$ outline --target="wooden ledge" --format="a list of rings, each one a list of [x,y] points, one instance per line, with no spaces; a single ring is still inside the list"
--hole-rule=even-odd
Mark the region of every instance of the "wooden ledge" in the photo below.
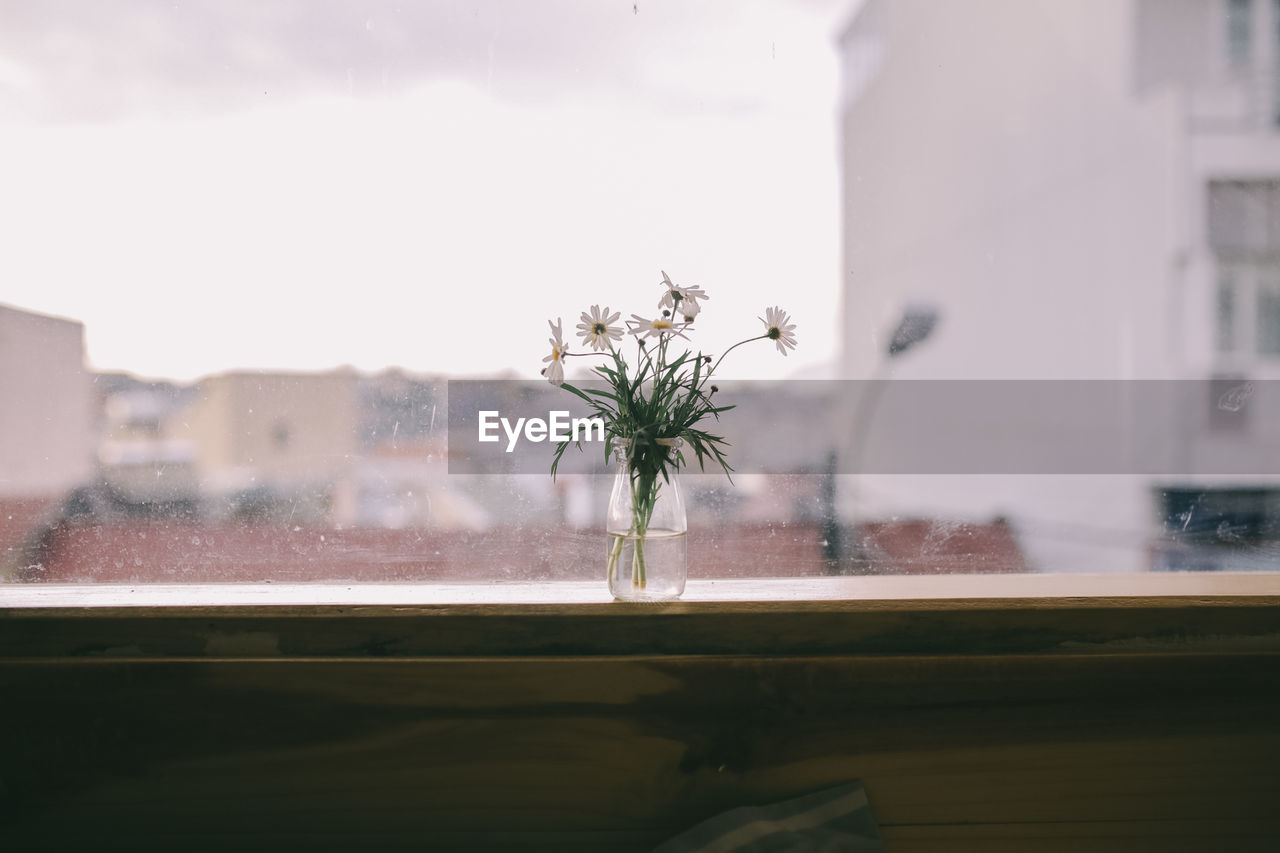
[[[235,608],[325,606],[371,607],[507,606],[514,608],[561,606],[567,611],[581,610],[575,605],[603,605],[620,612],[635,607],[666,612],[708,611],[705,605],[748,604],[751,609],[792,609],[794,605],[840,606],[844,608],[903,609],[946,606],[966,608],[998,601],[1009,607],[1070,607],[1069,599],[1129,606],[1136,600],[1149,599],[1152,606],[1178,598],[1219,599],[1270,597],[1280,599],[1280,573],[1163,573],[1159,574],[1100,574],[939,575],[703,580],[691,580],[681,601],[658,605],[627,605],[612,601],[602,581],[560,581],[536,583],[429,584],[307,584],[120,585],[0,584],[0,616],[28,609],[91,610],[119,608]]]
[[[0,589],[0,660],[130,660],[638,656],[705,655],[763,656],[1280,653],[1280,575],[1204,575],[891,577],[693,581],[684,600],[661,604],[612,603],[601,583],[452,585],[70,586],[11,586]]]

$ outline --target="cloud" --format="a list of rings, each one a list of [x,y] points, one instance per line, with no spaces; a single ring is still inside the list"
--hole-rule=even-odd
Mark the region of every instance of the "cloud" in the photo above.
[[[108,4],[86,0],[0,0],[0,53],[7,61],[0,73],[0,117],[18,115],[46,120],[109,120],[144,113],[184,114],[243,110],[268,102],[339,93],[365,98],[397,94],[430,80],[463,78],[500,99],[530,103],[569,97],[625,97],[695,108],[749,109],[767,90],[768,63],[777,61],[777,41],[813,4],[793,8],[765,0],[726,5],[650,0],[490,0],[463,3],[396,0],[122,0]]]
[[[810,9],[768,0],[627,3],[557,0],[436,4],[315,0],[74,3],[0,1],[0,187],[0,232],[10,236],[0,260],[7,301],[85,321],[91,363],[180,378],[241,366],[313,369],[340,363],[465,372],[540,365],[545,318],[617,298],[646,311],[657,269],[715,290],[714,310],[704,314],[708,340],[729,340],[780,298],[778,282],[787,281],[785,307],[802,321],[806,360],[834,352],[835,245],[834,147],[830,138],[836,69],[830,41]],[[760,377],[795,365],[744,351],[734,367]]]

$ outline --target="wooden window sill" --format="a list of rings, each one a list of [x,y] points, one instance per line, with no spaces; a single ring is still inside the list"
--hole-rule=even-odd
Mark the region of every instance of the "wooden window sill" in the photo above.
[[[1044,574],[864,576],[858,577],[691,580],[681,601],[644,607],[678,608],[713,603],[843,602],[856,606],[881,601],[1005,600],[1134,598],[1184,596],[1280,596],[1280,572],[1273,573]],[[0,610],[27,608],[71,608],[310,605],[554,605],[607,604],[612,607],[627,606],[611,600],[603,581],[554,581],[533,583],[277,584],[82,584],[0,584]]]
[[[602,583],[338,585],[11,586],[0,588],[0,657],[152,658],[357,657],[734,654],[774,655],[885,654],[1049,654],[1126,650],[1152,653],[1219,650],[1280,651],[1280,575],[1217,574],[1209,575],[1062,575],[897,577],[692,581],[683,600],[658,605],[611,602]]]

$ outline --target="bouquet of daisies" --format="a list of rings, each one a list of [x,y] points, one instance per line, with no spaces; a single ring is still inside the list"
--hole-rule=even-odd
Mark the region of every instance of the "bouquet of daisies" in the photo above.
[[[796,346],[795,327],[781,308],[769,308],[761,319],[765,331],[735,343],[717,357],[679,345],[676,340],[686,341],[709,296],[701,287],[677,285],[662,271],[659,315],[651,319],[634,313],[625,331],[635,339],[635,363],[629,363],[622,353],[623,330],[618,323],[621,314],[595,305],[582,314],[577,333],[587,351],[572,354],[563,340],[561,320],[551,323],[551,353],[542,360],[548,364],[541,372],[550,382],[580,397],[606,425],[605,450],[606,460],[617,446],[622,453],[630,479],[633,513],[631,536],[644,537],[661,481],[666,481],[670,468],[680,469],[685,463],[682,446],[691,447],[701,469],[710,458],[728,473],[732,470],[724,455],[725,439],[703,428],[707,417],[717,418],[733,406],[716,404],[713,399],[718,390],[711,381],[725,356],[736,347],[758,340],[772,340],[783,355]],[[605,387],[578,387],[564,380],[564,362],[568,357],[600,357],[603,361],[592,368]],[[560,460],[571,441],[558,443],[550,470],[554,478]]]

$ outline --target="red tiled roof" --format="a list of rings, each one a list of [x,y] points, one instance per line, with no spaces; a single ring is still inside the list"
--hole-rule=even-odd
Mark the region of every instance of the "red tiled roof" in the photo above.
[[[919,519],[909,521],[873,522],[860,525],[856,537],[864,549],[871,574],[953,574],[1026,572],[1028,564],[1011,528],[1002,520],[981,524]]]
[[[607,546],[602,532],[553,527],[532,531],[514,528],[475,533],[421,529],[332,528],[124,521],[111,523],[68,522],[52,533],[41,556],[42,572],[24,579],[60,582],[255,582],[427,581],[588,579],[603,576]],[[815,525],[753,525],[690,531],[689,560],[693,576],[718,577],[822,574],[824,563]]]
[[[37,537],[44,527],[56,521],[57,513],[63,500],[63,496],[29,496],[25,497],[0,497],[0,573],[11,566],[16,567],[23,557],[23,551]]]
[[[204,524],[195,522],[134,520],[113,522],[66,522],[51,533],[40,556],[42,570],[23,579],[63,582],[171,583],[276,582],[390,582],[590,579],[602,576],[607,544],[602,532],[557,526],[536,529],[504,528],[478,533],[424,529],[285,527],[268,524]],[[872,573],[1025,572],[1026,564],[1009,528],[1003,523],[973,525],[920,521],[866,524],[859,529],[868,562],[858,568]],[[690,577],[818,576],[826,572],[822,526],[814,522],[696,526],[688,536]]]

